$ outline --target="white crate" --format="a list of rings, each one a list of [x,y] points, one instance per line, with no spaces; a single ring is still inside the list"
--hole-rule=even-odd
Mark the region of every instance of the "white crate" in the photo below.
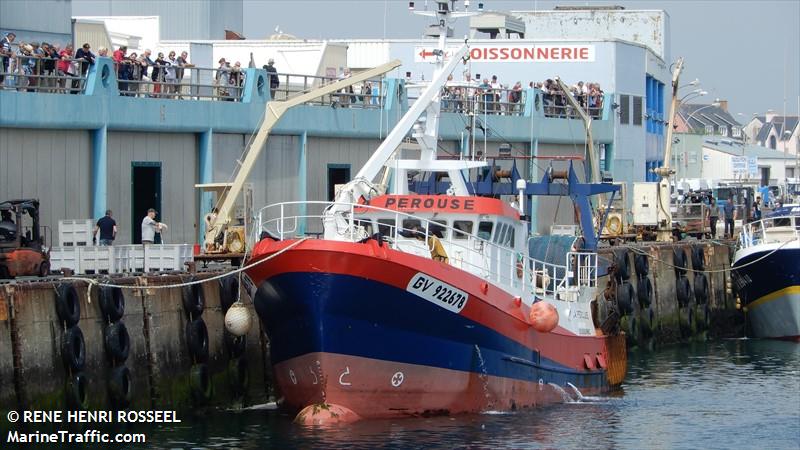
[[[193,252],[192,245],[186,244],[160,244],[156,245],[149,245],[144,247],[145,265],[145,271],[154,271],[185,270],[184,263],[193,259]]]
[[[51,247],[50,252],[50,265],[53,270],[69,269],[77,273],[78,271],[78,255],[77,248],[73,246],[67,247]]]
[[[133,250],[133,247],[138,247],[140,246],[126,245],[118,245],[116,246],[112,246],[113,252],[112,254],[113,258],[111,266],[112,266],[113,273],[123,273],[132,271],[131,264],[131,254]]]
[[[92,244],[92,238],[94,221],[91,219],[78,219],[74,220],[59,220],[58,226],[59,240],[59,246],[84,246]]]
[[[110,246],[83,246],[78,247],[79,273],[114,273],[113,265],[114,257],[114,248]]]

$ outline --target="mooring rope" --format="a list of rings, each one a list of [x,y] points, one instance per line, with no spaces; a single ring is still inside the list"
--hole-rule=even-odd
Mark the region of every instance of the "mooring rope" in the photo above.
[[[723,273],[728,272],[746,267],[756,263],[770,256],[786,245],[794,241],[795,240],[790,240],[783,243],[768,253],[757,259],[742,265],[735,267],[730,267],[719,270],[699,270],[688,268],[680,267],[655,257],[645,251],[635,247],[625,245],[617,246],[615,248],[626,248],[637,254],[644,255],[658,262],[673,268],[677,268],[688,272],[701,273]]]

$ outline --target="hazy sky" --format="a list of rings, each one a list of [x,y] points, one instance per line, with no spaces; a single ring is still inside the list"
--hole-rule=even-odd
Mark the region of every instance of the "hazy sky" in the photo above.
[[[681,80],[701,79],[704,90],[709,91],[709,103],[716,97],[728,99],[730,111],[742,122],[747,122],[754,112],[762,113],[770,108],[783,113],[785,98],[787,115],[797,115],[800,90],[800,0],[771,0],[757,1],[729,0],[637,1],[611,0],[599,2],[591,1],[482,0],[487,10],[517,10],[552,9],[557,5],[620,5],[630,9],[664,9],[670,15],[672,57],[684,56],[686,65]],[[247,38],[257,39],[269,36],[278,27],[284,32],[308,39],[347,38],[414,38],[420,36],[428,20],[408,13],[408,0],[245,0],[244,33]],[[466,34],[466,27],[456,30],[455,36]],[[415,0],[419,9],[425,0]],[[472,0],[474,10],[479,0]]]

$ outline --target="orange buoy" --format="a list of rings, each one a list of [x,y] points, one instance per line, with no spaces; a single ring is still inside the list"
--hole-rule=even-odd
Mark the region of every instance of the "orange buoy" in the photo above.
[[[295,418],[295,422],[300,424],[318,426],[333,425],[343,423],[350,423],[360,420],[359,416],[351,410],[343,406],[325,403],[320,403],[307,406],[300,411]]]
[[[558,324],[559,318],[557,310],[552,304],[543,301],[539,301],[531,306],[529,317],[531,326],[536,330],[542,332],[549,332],[556,328]]]

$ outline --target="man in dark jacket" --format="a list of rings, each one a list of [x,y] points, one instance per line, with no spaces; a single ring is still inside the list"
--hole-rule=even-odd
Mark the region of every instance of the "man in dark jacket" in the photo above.
[[[95,56],[90,50],[90,45],[86,42],[82,47],[78,49],[75,55],[75,59],[83,59],[80,64],[81,66],[81,77],[85,76],[88,71],[89,66],[93,65],[95,60]]]
[[[268,72],[270,88],[271,100],[275,100],[275,95],[276,91],[279,86],[279,81],[276,68],[274,66],[274,59],[270,58],[267,65],[262,68]]]

